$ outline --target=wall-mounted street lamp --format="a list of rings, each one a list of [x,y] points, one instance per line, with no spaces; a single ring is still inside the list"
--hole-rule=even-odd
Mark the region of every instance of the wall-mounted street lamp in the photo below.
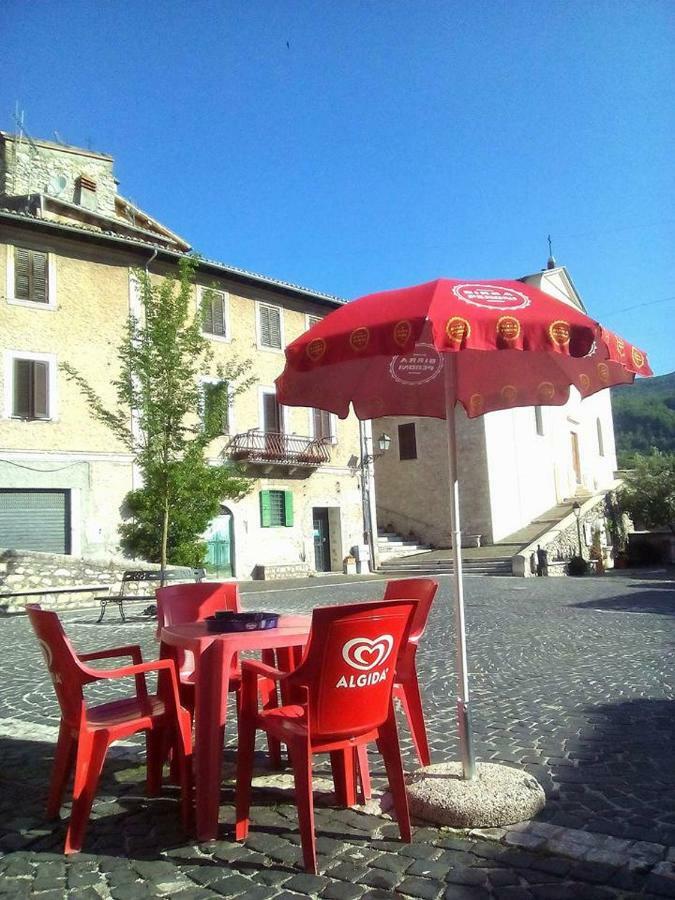
[[[385,433],[382,433],[378,439],[378,447],[380,452],[371,454],[364,455],[362,458],[362,466],[365,467],[388,451],[391,443],[391,437]]]
[[[577,527],[578,543],[579,557],[583,558],[582,546],[581,527],[580,523],[581,507],[577,500],[572,504],[572,509],[576,519]]]

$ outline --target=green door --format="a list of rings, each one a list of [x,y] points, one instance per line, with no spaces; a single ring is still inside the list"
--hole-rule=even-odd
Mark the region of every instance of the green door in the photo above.
[[[206,568],[209,573],[221,577],[232,577],[234,574],[232,562],[232,530],[233,522],[231,514],[225,514],[217,517],[211,522],[205,537],[207,547]]]

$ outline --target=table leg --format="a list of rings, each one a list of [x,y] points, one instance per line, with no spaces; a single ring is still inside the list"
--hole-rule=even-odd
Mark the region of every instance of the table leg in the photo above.
[[[216,840],[218,832],[223,743],[226,718],[230,668],[232,653],[227,651],[221,641],[214,641],[197,657],[195,723],[195,790],[197,838],[201,841]]]

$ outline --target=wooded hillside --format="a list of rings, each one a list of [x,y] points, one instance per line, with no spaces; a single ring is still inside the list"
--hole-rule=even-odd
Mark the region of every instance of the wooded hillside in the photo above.
[[[667,452],[675,452],[675,372],[647,379],[637,379],[633,385],[619,386],[611,389],[611,394],[615,428],[618,462],[620,467],[630,464],[631,458],[635,452],[648,453],[654,448]]]

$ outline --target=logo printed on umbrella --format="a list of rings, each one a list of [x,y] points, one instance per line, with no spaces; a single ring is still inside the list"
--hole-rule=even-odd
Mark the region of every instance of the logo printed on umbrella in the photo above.
[[[591,383],[591,379],[586,373],[582,373],[579,378],[579,383],[583,392],[587,391],[590,387]]]
[[[423,385],[437,378],[442,369],[442,361],[439,353],[433,345],[427,344],[417,344],[412,352],[404,355],[395,356],[390,363],[390,374],[393,380],[401,384],[414,385]]]
[[[366,327],[360,327],[351,332],[350,339],[349,338],[351,347],[356,351],[364,350],[368,345],[370,338],[370,330]]]
[[[503,316],[498,319],[496,326],[497,335],[508,342],[513,342],[520,336],[521,330],[521,326],[519,320],[512,316]]]
[[[550,337],[553,343],[559,346],[567,346],[570,341],[570,324],[563,320],[556,320],[550,324],[548,331]]]
[[[622,357],[624,356],[625,348],[625,344],[624,340],[620,337],[616,335],[616,347],[619,355]]]
[[[326,343],[322,338],[312,340],[307,346],[306,349],[307,356],[314,362],[316,362],[324,356],[326,349]]]
[[[410,337],[412,330],[410,322],[406,320],[402,320],[395,325],[393,334],[394,340],[397,345],[402,347],[406,345]]]
[[[505,403],[510,405],[514,404],[518,394],[517,388],[513,385],[505,385],[501,390],[501,395]]]
[[[447,320],[446,327],[446,334],[451,343],[461,344],[465,340],[469,338],[471,334],[471,327],[469,322],[464,318],[456,316]]]
[[[637,368],[641,368],[645,362],[645,358],[643,354],[636,347],[632,347],[631,353],[632,359],[634,363]]]
[[[393,648],[394,641],[392,636],[387,633],[373,639],[362,637],[353,638],[345,643],[342,650],[343,659],[353,668],[362,671],[369,671],[385,662]]]
[[[526,295],[515,289],[497,285],[484,285],[473,283],[466,283],[453,286],[452,290],[456,297],[466,303],[487,309],[502,310],[513,310],[526,308],[531,305],[531,299]]]
[[[469,400],[469,414],[473,416],[480,415],[483,411],[485,403],[483,395],[479,393],[473,393]]]
[[[597,364],[597,373],[600,381],[606,384],[609,382],[610,377],[609,368],[605,362]]]
[[[550,400],[554,397],[555,393],[555,387],[551,382],[545,381],[539,384],[537,390],[537,394],[540,399],[544,401]]]

